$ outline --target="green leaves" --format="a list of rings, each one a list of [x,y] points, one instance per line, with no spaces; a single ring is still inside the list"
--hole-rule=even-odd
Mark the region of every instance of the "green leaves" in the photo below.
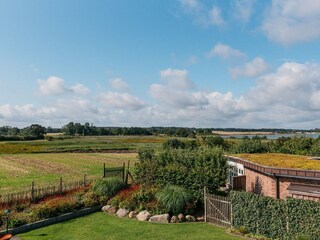
[[[203,187],[206,186],[212,191],[216,191],[219,187],[225,183],[227,172],[227,163],[222,151],[220,148],[208,148],[186,149],[160,149],[158,150],[147,148],[139,150],[139,160],[135,166],[135,174],[137,182],[141,184],[150,185],[155,184],[160,186],[173,185],[177,185],[189,189],[195,200],[201,202],[203,198]]]
[[[164,206],[169,213],[174,214],[184,213],[186,206],[190,203],[192,199],[192,195],[188,192],[188,190],[182,187],[173,185],[168,185],[163,189],[156,194],[156,197],[159,202]]]
[[[289,198],[286,201],[273,199],[272,198],[254,194],[253,193],[233,191],[231,194],[232,212],[232,220],[233,227],[238,228],[242,226],[249,230],[251,232],[257,234],[261,234],[274,239],[294,239],[302,234],[311,240],[315,240],[319,239],[320,233],[320,203],[318,202]]]

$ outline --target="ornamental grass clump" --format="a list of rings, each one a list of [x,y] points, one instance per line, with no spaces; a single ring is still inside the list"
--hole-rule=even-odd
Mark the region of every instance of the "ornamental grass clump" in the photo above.
[[[183,213],[187,206],[192,200],[192,195],[185,188],[178,186],[172,185],[168,185],[156,194],[156,197],[160,204],[161,204],[165,207],[169,214],[176,214]]]
[[[92,188],[94,193],[100,196],[103,196],[109,198],[115,195],[117,192],[125,187],[125,183],[119,178],[114,177],[112,178],[103,178],[96,181]]]

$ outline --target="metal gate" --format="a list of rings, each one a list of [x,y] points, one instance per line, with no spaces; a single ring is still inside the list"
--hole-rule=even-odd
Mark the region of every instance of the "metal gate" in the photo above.
[[[229,197],[225,197],[212,194],[208,193],[205,187],[204,193],[205,221],[208,222],[221,226],[226,227],[231,227],[231,203]]]

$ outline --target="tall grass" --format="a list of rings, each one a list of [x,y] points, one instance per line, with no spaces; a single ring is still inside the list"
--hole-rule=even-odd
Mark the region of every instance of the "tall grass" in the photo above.
[[[120,178],[114,177],[110,178],[104,178],[97,180],[93,186],[93,190],[95,194],[109,198],[115,195],[117,192],[125,187],[125,184]]]
[[[191,202],[192,198],[192,195],[185,188],[178,186],[172,185],[168,185],[156,194],[156,197],[159,202],[163,205],[170,214],[176,214],[183,213],[187,205]]]

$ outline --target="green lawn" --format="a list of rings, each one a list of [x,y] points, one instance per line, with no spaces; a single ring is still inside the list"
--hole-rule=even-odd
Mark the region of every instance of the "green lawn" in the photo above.
[[[40,186],[57,185],[61,176],[64,181],[78,181],[83,179],[84,174],[87,174],[88,178],[97,178],[102,176],[103,172],[103,163],[106,163],[106,167],[122,166],[123,162],[127,163],[130,160],[132,168],[136,159],[136,153],[41,153],[37,154],[0,154],[0,194],[8,192],[16,192],[30,187],[32,180],[34,180],[36,187]]]
[[[225,233],[225,228],[221,228],[205,223],[194,223],[172,224],[159,224],[144,222],[140,222],[136,220],[128,219],[121,219],[115,216],[100,212],[58,224],[52,225],[48,227],[39,229],[33,231],[18,235],[23,240],[39,239],[43,240],[48,239],[52,240],[57,239],[91,239],[100,240],[104,239],[113,240],[117,239],[121,240],[124,239],[128,240],[141,239],[161,239],[180,240],[182,239],[193,240],[203,239],[230,240],[239,239],[241,238]]]

